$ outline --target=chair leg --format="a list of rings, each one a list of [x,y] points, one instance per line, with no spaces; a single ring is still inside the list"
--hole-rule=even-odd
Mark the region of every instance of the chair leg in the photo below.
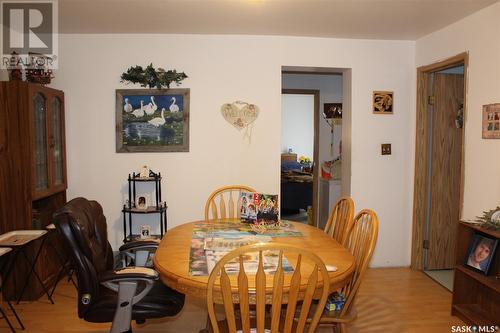
[[[14,328],[11,323],[6,314],[0,306],[0,313],[2,316],[6,321],[12,332],[14,333],[16,332]]]
[[[347,331],[346,324],[342,323],[339,324],[340,332],[341,333],[347,333]]]

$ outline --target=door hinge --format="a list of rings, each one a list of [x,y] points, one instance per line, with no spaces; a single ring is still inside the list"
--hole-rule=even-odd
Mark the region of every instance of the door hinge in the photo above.
[[[434,105],[435,100],[435,96],[428,96],[428,104],[430,105]]]
[[[429,240],[424,240],[423,243],[423,249],[429,249]]]

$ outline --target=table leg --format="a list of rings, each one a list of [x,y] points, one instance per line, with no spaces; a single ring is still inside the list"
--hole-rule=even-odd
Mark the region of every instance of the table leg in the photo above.
[[[21,253],[22,253],[25,259],[31,266],[30,270],[27,276],[19,297],[16,304],[19,304],[22,297],[29,282],[29,277],[33,274],[34,274],[48,298],[51,303],[54,304],[52,298],[40,277],[39,276],[35,269],[35,266],[41,252],[41,250],[45,242],[46,238],[47,237],[44,237],[38,249],[37,253],[33,262],[30,261],[24,250],[25,249],[21,249]]]

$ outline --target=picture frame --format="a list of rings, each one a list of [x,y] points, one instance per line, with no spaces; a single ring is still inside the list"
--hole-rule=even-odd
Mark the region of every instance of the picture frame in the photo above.
[[[150,205],[150,199],[148,195],[138,195],[136,199],[135,208],[139,210],[147,210]]]
[[[140,238],[143,239],[147,239],[151,237],[151,226],[147,225],[142,225],[140,228]]]
[[[468,268],[480,273],[487,275],[498,244],[498,239],[476,232],[475,232],[472,237],[470,241],[468,250],[464,259],[464,265]]]
[[[342,103],[324,103],[323,117],[329,125],[329,126],[333,127],[333,125],[340,125],[342,122]]]
[[[116,89],[116,153],[145,152],[189,152],[189,133],[190,89]]]
[[[393,114],[394,95],[394,91],[373,91],[372,104],[372,109],[374,114]]]
[[[324,103],[324,108],[323,115],[325,119],[342,118],[342,103]]]
[[[493,104],[483,105],[482,126],[482,139],[500,139],[500,103]]]

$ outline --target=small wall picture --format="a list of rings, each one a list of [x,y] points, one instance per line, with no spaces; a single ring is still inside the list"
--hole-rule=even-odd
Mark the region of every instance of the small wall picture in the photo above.
[[[500,102],[495,104],[483,105],[482,131],[482,139],[500,139]]]
[[[469,249],[466,256],[464,264],[469,268],[480,272],[486,275],[488,271],[497,246],[498,240],[478,233],[474,233],[471,239]]]
[[[342,121],[342,103],[325,103],[324,105],[323,116],[324,118],[330,126],[336,125],[340,125]]]
[[[394,93],[391,91],[374,91],[373,94],[373,113],[376,114],[393,114],[393,103]]]
[[[147,225],[142,225],[140,231],[140,238],[143,239],[150,238],[151,236],[151,226]]]
[[[148,195],[139,195],[136,200],[136,207],[137,209],[146,210],[150,204]]]

